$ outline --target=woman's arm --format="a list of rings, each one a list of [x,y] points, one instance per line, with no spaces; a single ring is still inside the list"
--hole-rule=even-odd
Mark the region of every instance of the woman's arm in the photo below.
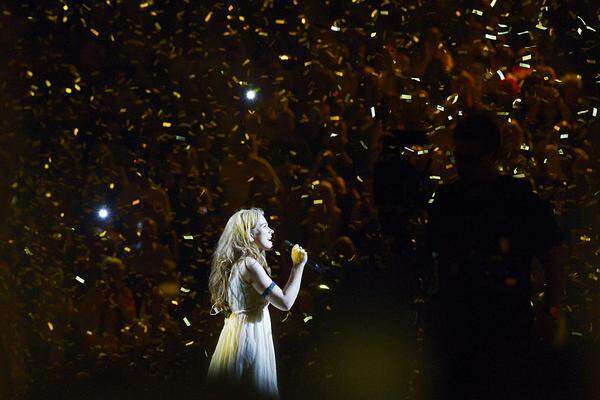
[[[293,305],[297,297],[300,287],[303,272],[307,259],[306,252],[303,252],[304,256],[302,260],[298,263],[294,263],[291,270],[289,278],[283,290],[276,283],[266,296],[267,300],[277,308],[283,311],[289,311]],[[245,277],[249,280],[256,291],[262,295],[271,284],[273,282],[264,269],[257,261],[251,258],[247,258],[244,264],[246,266]]]

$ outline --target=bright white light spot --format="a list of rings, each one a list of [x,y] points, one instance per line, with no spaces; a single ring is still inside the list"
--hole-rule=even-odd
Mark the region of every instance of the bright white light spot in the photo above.
[[[104,207],[98,211],[98,216],[103,219],[107,218],[109,214],[109,211]]]
[[[246,98],[249,100],[254,100],[256,97],[256,91],[254,90],[248,90],[246,93]]]

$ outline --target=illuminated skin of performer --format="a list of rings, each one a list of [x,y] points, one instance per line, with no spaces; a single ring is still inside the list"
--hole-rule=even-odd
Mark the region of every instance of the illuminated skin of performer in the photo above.
[[[221,382],[220,389],[232,395],[253,393],[260,398],[279,398],[276,365],[268,305],[272,304],[281,311],[289,311],[295,302],[300,288],[303,271],[307,260],[307,252],[298,245],[293,246],[291,255],[293,264],[288,281],[282,290],[270,277],[271,270],[266,262],[265,252],[273,248],[272,237],[274,231],[270,228],[262,210],[254,208],[238,210],[228,221],[215,250],[209,282],[209,287],[214,308],[228,313],[209,366],[208,377],[210,383]]]

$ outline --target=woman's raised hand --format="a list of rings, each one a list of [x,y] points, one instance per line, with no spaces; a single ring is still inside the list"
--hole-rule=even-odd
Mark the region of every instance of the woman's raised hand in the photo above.
[[[300,245],[296,244],[292,248],[291,252],[291,256],[294,266],[304,266],[306,263],[308,259],[307,253]]]

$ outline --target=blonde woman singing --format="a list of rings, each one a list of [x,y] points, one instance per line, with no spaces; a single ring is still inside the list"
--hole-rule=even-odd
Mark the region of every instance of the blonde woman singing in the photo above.
[[[220,238],[213,256],[209,284],[212,304],[211,315],[223,311],[226,318],[208,370],[209,383],[226,382],[223,388],[229,391],[249,389],[260,398],[279,398],[275,355],[268,306],[272,304],[282,311],[290,310],[296,299],[300,288],[303,271],[307,260],[307,252],[297,244],[292,249],[291,256],[293,264],[289,278],[284,288],[280,288],[271,278],[271,271],[265,259],[265,252],[273,247],[271,239],[274,232],[269,226],[262,210],[257,208],[239,210],[230,217]]]

